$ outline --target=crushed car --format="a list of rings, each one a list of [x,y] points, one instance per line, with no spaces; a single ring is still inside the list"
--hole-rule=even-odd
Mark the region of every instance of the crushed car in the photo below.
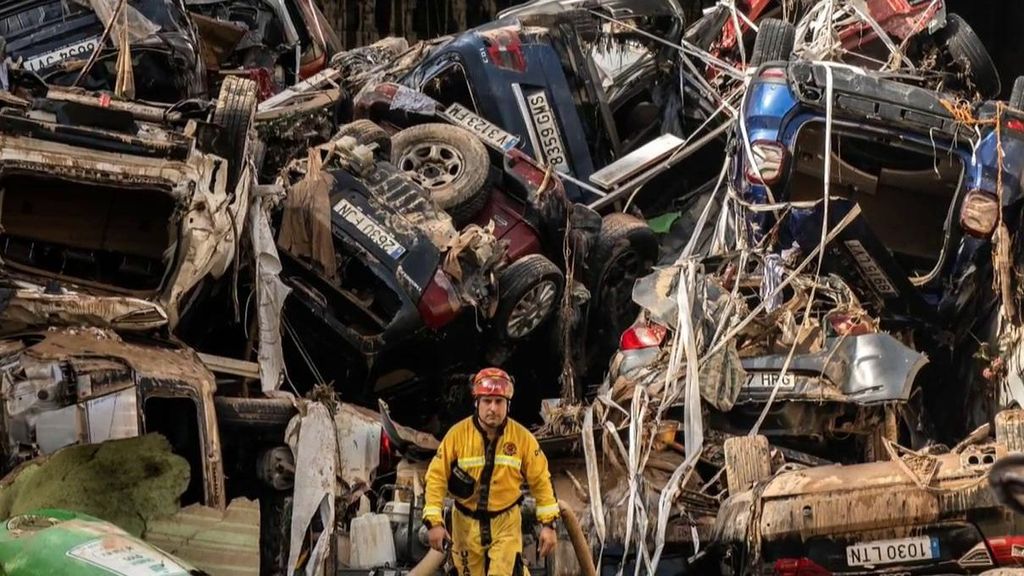
[[[340,138],[327,147],[338,169],[311,179],[309,175],[290,186],[278,240],[285,262],[285,281],[293,284],[293,323],[341,336],[355,355],[356,365],[422,379],[444,366],[450,370],[483,354],[505,354],[505,349],[533,336],[561,307],[566,283],[563,251],[566,218],[593,242],[606,260],[598,261],[608,270],[619,260],[624,272],[608,281],[629,289],[633,266],[652,261],[656,247],[643,223],[622,214],[611,232],[600,233],[601,219],[583,207],[566,203],[559,181],[516,149],[503,156],[504,173],[493,167],[484,144],[470,133],[449,124],[424,124],[397,132],[393,137],[370,122],[343,127]],[[421,161],[411,176],[345,134],[355,131],[360,140],[387,149],[400,165],[405,157]],[[314,355],[327,365],[351,364],[331,349]],[[320,336],[305,339],[304,347],[319,348],[330,340]],[[324,219],[313,211],[330,211],[330,229]],[[472,346],[443,344],[465,338]],[[485,339],[472,337],[483,327]],[[349,387],[361,380],[350,376]],[[310,234],[305,222],[315,224]]]
[[[206,275],[221,276],[234,260],[250,199],[252,143],[250,134],[256,101],[249,80],[235,79],[227,83],[216,102],[192,111],[174,111],[162,106],[123,101],[106,95],[54,87],[32,87],[26,92],[5,98],[0,113],[0,130],[6,142],[0,155],[5,192],[0,242],[7,273],[13,278],[44,284],[54,282],[99,296],[130,296],[155,302],[165,311],[170,327],[178,324],[184,303]]]
[[[1021,534],[1020,518],[1000,504],[988,486],[987,476],[995,463],[1021,441],[1011,435],[1019,432],[1020,410],[1010,410],[997,416],[994,437],[987,428],[944,454],[917,453],[889,444],[892,460],[846,466],[815,467],[774,472],[767,462],[753,463],[759,453],[741,448],[737,449],[751,459],[749,467],[768,474],[749,476],[749,489],[732,494],[723,504],[716,523],[713,541],[726,550],[720,557],[722,574],[859,574],[889,572],[909,574],[945,573],[958,574],[979,574],[993,568],[1011,568],[1019,566],[1015,550]]]
[[[294,0],[263,0],[256,2],[225,0],[186,0],[184,4],[194,22],[206,50],[206,68],[211,75],[243,74],[256,82],[262,100],[318,73],[325,68],[332,57],[341,50],[341,41],[330,22],[324,15],[317,3]]]
[[[520,148],[544,165],[551,165],[566,178],[565,188],[571,201],[595,202],[624,187],[626,179],[677,152],[684,142],[716,109],[684,73],[676,50],[650,39],[656,37],[670,44],[683,36],[683,12],[673,0],[650,2],[601,1],[583,8],[564,2],[531,2],[501,13],[495,21],[429,46],[415,65],[405,64],[392,82],[427,95],[451,110],[458,123],[458,110],[468,110],[520,139]],[[353,102],[355,117],[381,121],[382,116],[418,112],[415,100],[405,100],[392,83],[367,84]],[[689,172],[675,171],[651,188],[685,190],[678,178],[700,184],[713,175],[691,174],[701,166],[694,161]],[[590,11],[596,11],[607,16],[629,14],[629,23],[616,27]],[[687,107],[682,107],[680,90],[686,90]],[[613,46],[601,49],[600,38],[605,38]],[[673,194],[662,194],[653,200],[663,202]]]
[[[103,0],[39,0],[6,4],[0,11],[0,35],[6,40],[6,54],[23,70],[36,74],[50,85],[79,86],[88,90],[114,92],[118,86],[126,86],[123,70],[119,64],[122,45],[128,48],[132,91],[126,94],[148,101],[171,103],[190,98],[207,96],[207,79],[199,41],[183,4],[179,1],[145,0],[122,2]]]

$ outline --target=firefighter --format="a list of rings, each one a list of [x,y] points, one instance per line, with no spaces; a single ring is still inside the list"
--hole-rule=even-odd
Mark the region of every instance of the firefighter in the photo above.
[[[536,516],[542,527],[539,543],[540,556],[547,556],[557,545],[556,521],[559,517],[559,507],[554,495],[547,460],[536,439],[527,429],[507,416],[514,389],[513,379],[504,370],[487,367],[476,374],[471,382],[476,413],[451,427],[429,466],[426,478],[426,501],[423,514],[431,547],[442,552],[451,541],[452,558],[459,576],[506,576],[526,573],[522,561],[521,486],[526,482],[537,504]],[[450,526],[446,526],[442,514],[442,502],[449,492],[455,503]]]

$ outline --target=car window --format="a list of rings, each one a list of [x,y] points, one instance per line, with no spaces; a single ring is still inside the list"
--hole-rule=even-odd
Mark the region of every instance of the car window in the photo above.
[[[453,60],[434,75],[428,77],[420,86],[420,91],[446,106],[457,102],[479,114],[479,110],[476,105],[464,67],[457,59]]]

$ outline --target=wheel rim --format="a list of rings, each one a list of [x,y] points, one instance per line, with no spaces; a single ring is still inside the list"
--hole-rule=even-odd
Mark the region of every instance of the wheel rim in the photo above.
[[[399,168],[406,173],[421,186],[427,189],[435,189],[450,185],[464,173],[465,167],[465,161],[463,155],[454,147],[448,144],[437,142],[423,142],[413,146],[399,158]]]
[[[536,329],[547,317],[554,305],[557,292],[554,282],[550,280],[544,280],[526,292],[514,306],[509,316],[507,332],[511,338],[522,338]]]

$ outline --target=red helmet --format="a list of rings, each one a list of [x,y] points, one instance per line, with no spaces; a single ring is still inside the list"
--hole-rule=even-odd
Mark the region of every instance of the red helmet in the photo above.
[[[479,371],[474,377],[472,383],[472,394],[474,398],[486,396],[499,396],[511,400],[514,393],[514,385],[512,377],[502,369],[496,368],[486,368]]]

